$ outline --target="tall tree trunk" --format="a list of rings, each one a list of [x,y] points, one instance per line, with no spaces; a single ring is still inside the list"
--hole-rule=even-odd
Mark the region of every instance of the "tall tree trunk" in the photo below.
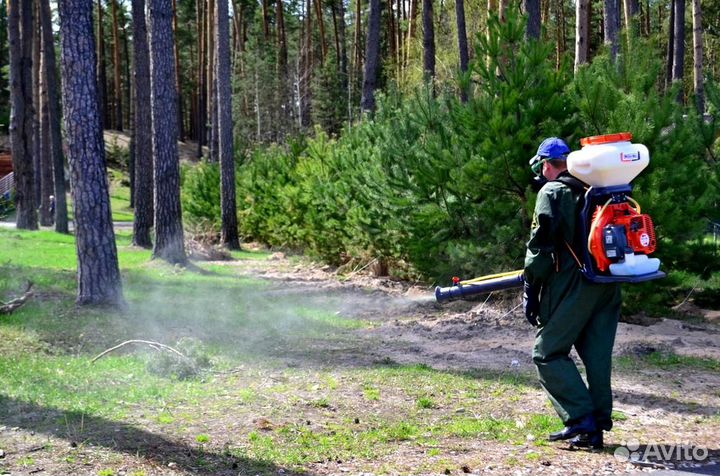
[[[346,32],[345,11],[344,2],[341,0],[337,2],[338,8],[338,39],[340,47],[340,67],[342,90],[346,91],[348,87],[348,58],[346,42]]]
[[[180,200],[177,117],[176,76],[173,54],[172,5],[170,0],[149,0],[148,17],[148,34],[150,49],[152,142],[154,163],[155,205],[155,223],[156,238],[152,256],[174,263],[184,263],[186,260]]]
[[[235,176],[233,142],[232,101],[232,90],[230,72],[229,28],[228,11],[228,0],[217,0],[215,21],[216,25],[215,41],[216,47],[216,72],[218,97],[217,98],[218,108],[219,154],[221,174],[221,216],[222,220],[221,235],[221,242],[230,249],[240,249],[239,243],[235,186]]]
[[[311,126],[311,87],[313,63],[312,46],[312,19],[313,13],[312,0],[306,0],[305,9],[304,43],[302,49],[302,62],[299,81],[300,105],[300,123],[303,128]]]
[[[673,60],[675,37],[675,29],[674,25],[675,21],[675,4],[676,0],[671,0],[670,7],[670,13],[668,31],[668,43],[666,53],[666,57],[667,61],[666,66],[666,90],[669,89],[672,82],[673,68]]]
[[[335,47],[336,57],[336,68],[338,72],[340,71],[341,55],[340,49],[339,30],[337,14],[335,2],[330,2],[330,6],[333,24],[334,36]]]
[[[132,89],[131,85],[132,83],[130,75],[130,54],[128,44],[128,36],[125,24],[124,14],[122,18],[123,21],[121,25],[121,32],[120,30],[123,45],[124,67],[124,102],[127,106],[124,110],[124,123],[132,130],[133,127],[131,123],[133,117],[132,104]],[[132,187],[131,188],[131,197],[133,192]]]
[[[113,49],[114,83],[114,113],[115,119],[114,128],[119,131],[123,131],[122,93],[123,94],[121,74],[121,49],[120,42],[117,0],[110,0],[112,8],[113,32]]]
[[[327,54],[327,44],[325,32],[325,28],[323,14],[323,9],[322,0],[314,0],[314,4],[317,17],[320,35],[320,64],[323,65]]]
[[[98,80],[99,87],[98,90],[98,99],[100,108],[101,122],[103,128],[111,127],[110,118],[110,114],[108,102],[107,83],[106,61],[105,42],[103,12],[102,0],[97,0],[97,7],[98,43],[98,52],[97,56],[98,60],[97,69],[99,75]]]
[[[460,70],[462,74],[466,74],[469,66],[469,56],[465,17],[465,7],[464,0],[456,0],[455,3],[457,28],[458,34],[458,43],[460,62]],[[461,101],[465,104],[468,100],[468,94],[467,87],[462,86],[461,91]]]
[[[214,62],[216,45],[214,41],[215,23],[214,19],[215,15],[216,4],[215,0],[209,0],[208,4],[206,33],[208,49],[207,52],[207,98],[209,121],[209,138],[208,142],[209,148],[209,161],[218,163],[217,121],[217,105],[216,100],[217,87],[216,83]]]
[[[423,68],[425,80],[430,81],[434,80],[435,76],[435,44],[434,25],[433,4],[433,0],[423,0],[423,43],[424,57]]]
[[[386,16],[387,20],[387,38],[389,49],[389,57],[391,62],[395,61],[397,48],[395,30],[395,24],[393,10],[393,0],[387,0],[387,12],[388,12]]]
[[[34,112],[33,107],[32,78],[32,0],[16,0],[8,3],[8,32],[10,56],[10,86],[11,104],[10,137],[13,167],[16,187],[15,194],[15,204],[17,213],[16,228],[34,230],[38,228],[38,220],[34,190],[33,145],[33,133],[32,128]]]
[[[264,39],[266,43],[269,42],[270,35],[269,20],[269,9],[268,0],[262,0],[262,11],[263,33]],[[221,0],[216,0],[219,1]]]
[[[354,75],[359,77],[362,69],[362,0],[355,0],[356,7],[355,16],[354,45],[353,57],[354,69]],[[414,2],[418,0],[410,0]]]
[[[619,45],[618,41],[620,25],[619,10],[618,0],[604,0],[604,43],[610,47],[611,59],[615,64],[619,50]]]
[[[528,18],[526,33],[526,38],[538,40],[540,38],[541,26],[541,16],[539,0],[523,0],[525,12]]]
[[[375,109],[375,92],[379,75],[380,65],[380,39],[381,17],[381,0],[370,0],[370,11],[368,21],[368,29],[365,62],[365,70],[363,84],[361,107],[364,112],[373,112]]]
[[[682,85],[684,76],[685,41],[685,0],[674,0],[674,32],[673,59],[672,82],[681,82],[680,91],[678,97],[679,102],[684,102],[684,93]]]
[[[702,115],[705,109],[703,75],[703,32],[702,19],[701,0],[692,0],[693,16],[693,67],[694,74],[693,78],[695,99],[698,112]]]
[[[135,202],[133,228],[133,244],[145,248],[152,248],[151,232],[154,217],[153,190],[153,168],[151,101],[151,95],[148,86],[151,82],[150,75],[150,62],[145,11],[145,0],[132,0],[134,63],[135,101],[134,137],[135,151]]]
[[[33,2],[32,38],[32,80],[33,106],[34,114],[32,124],[33,137],[32,142],[33,147],[32,151],[34,176],[33,180],[35,199],[36,205],[42,206],[42,169],[41,146],[40,113],[40,73],[41,69],[40,60],[41,46],[40,42],[41,34],[38,3]],[[40,217],[42,225],[42,217]]]
[[[197,22],[198,62],[197,79],[198,83],[197,94],[198,101],[197,120],[197,148],[196,157],[199,158],[203,156],[203,146],[205,142],[207,126],[206,105],[205,66],[206,50],[205,21],[206,9],[204,0],[196,0],[196,4]]]
[[[633,40],[638,34],[637,21],[639,10],[639,0],[623,0],[623,5],[625,20],[625,26],[628,46],[631,50],[632,46]]]
[[[289,124],[288,118],[292,111],[288,88],[289,83],[288,74],[288,57],[287,38],[284,17],[283,0],[276,0],[277,43],[277,52],[278,58],[277,67],[279,91],[279,102],[281,110],[280,119],[280,129],[283,131]]]
[[[588,59],[588,37],[589,31],[587,27],[588,23],[589,6],[590,0],[576,0],[576,24],[575,47],[575,55],[574,70],[576,74],[580,66],[587,63]]]
[[[176,81],[176,88],[178,100],[178,128],[179,140],[184,140],[185,136],[183,117],[183,105],[181,85],[181,75],[180,60],[177,36],[178,28],[177,5],[176,0],[172,0],[173,14],[173,29],[175,37],[174,46],[173,44],[174,52],[175,67],[177,72]]]
[[[415,38],[417,26],[416,25],[417,8],[417,4],[419,0],[409,0],[410,4],[409,9],[408,27],[407,36],[405,47],[405,57],[403,66],[405,69],[408,65],[410,60],[411,44],[412,40]]]
[[[53,210],[51,204],[54,199],[53,166],[51,149],[50,124],[48,94],[48,85],[46,76],[43,71],[46,67],[44,58],[41,57],[40,65],[41,71],[39,84],[40,88],[39,92],[40,100],[40,132],[39,136],[40,148],[39,147],[41,178],[40,224],[44,226],[51,226],[53,223]]]
[[[556,8],[556,12],[555,15],[557,20],[556,39],[556,69],[560,70],[562,63],[562,59],[566,49],[566,32],[565,9],[564,0],[556,0],[555,4]]]
[[[78,304],[100,304],[121,305],[123,301],[122,288],[112,221],[105,160],[104,143],[97,98],[97,80],[95,72],[95,51],[91,0],[64,0],[59,3],[62,45],[64,119],[68,140],[73,199],[75,214],[75,229],[78,260]]]
[[[52,158],[55,205],[55,230],[60,233],[69,233],[64,167],[64,157],[61,130],[60,99],[58,93],[58,82],[55,47],[52,26],[52,17],[49,0],[40,0],[43,40],[43,73],[46,80],[50,142],[50,151]]]

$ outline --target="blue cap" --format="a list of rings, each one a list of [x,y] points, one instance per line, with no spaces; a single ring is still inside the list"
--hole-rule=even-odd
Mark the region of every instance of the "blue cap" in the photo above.
[[[551,137],[544,140],[540,145],[535,156],[531,159],[531,163],[536,160],[543,158],[566,160],[567,156],[570,152],[570,149],[563,139],[555,137]]]

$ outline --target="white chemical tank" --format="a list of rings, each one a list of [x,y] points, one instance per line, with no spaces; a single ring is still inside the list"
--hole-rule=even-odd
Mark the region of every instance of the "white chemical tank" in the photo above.
[[[582,149],[569,154],[567,161],[568,171],[575,177],[593,187],[605,187],[628,184],[649,164],[649,151],[644,145],[631,143],[632,134],[630,132],[589,137],[581,139]]]

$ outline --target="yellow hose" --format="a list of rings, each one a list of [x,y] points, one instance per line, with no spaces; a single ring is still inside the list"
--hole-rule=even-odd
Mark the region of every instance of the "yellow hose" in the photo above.
[[[522,270],[512,271],[488,275],[468,280],[462,281],[458,283],[462,285],[473,284],[485,281],[492,279],[499,278],[521,274],[525,271]]]

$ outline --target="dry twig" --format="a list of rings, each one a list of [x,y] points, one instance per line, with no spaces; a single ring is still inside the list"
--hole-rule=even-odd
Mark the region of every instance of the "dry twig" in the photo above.
[[[26,288],[22,296],[18,298],[12,300],[6,303],[2,303],[0,306],[0,314],[9,314],[13,312],[20,307],[26,303],[28,299],[34,295],[32,288],[34,284],[30,281],[28,281]]]
[[[99,354],[90,361],[93,363],[107,354],[129,344],[145,344],[150,346],[158,350],[160,349],[172,352],[185,359],[189,359],[189,358],[177,350],[171,347],[164,344],[152,341],[142,340],[129,340],[124,342],[106,350]]]

